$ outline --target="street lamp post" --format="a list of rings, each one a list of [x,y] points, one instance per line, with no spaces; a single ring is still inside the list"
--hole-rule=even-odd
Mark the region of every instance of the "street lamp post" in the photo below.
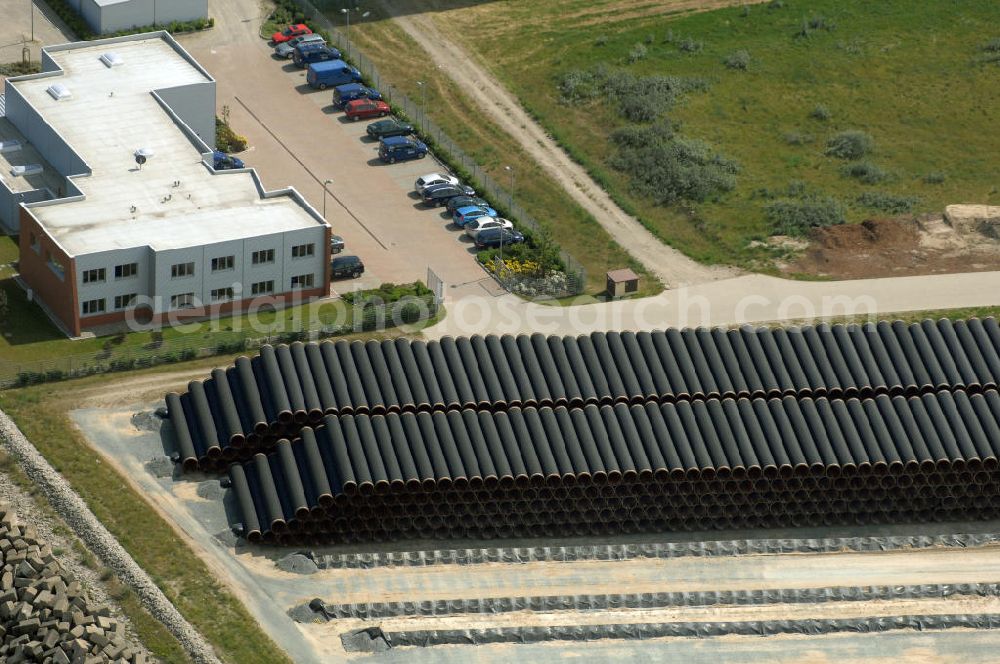
[[[31,29],[31,41],[33,42],[35,41],[34,30],[34,0],[29,0],[30,11]]]
[[[323,199],[323,217],[324,221],[326,220],[327,204],[328,186],[334,182],[330,179],[326,179],[323,183],[324,192]]]
[[[515,183],[515,174],[514,170],[510,165],[504,166],[504,170],[508,171],[510,175],[510,181],[509,204],[511,214],[513,214],[514,195]]]
[[[348,55],[350,56],[351,52],[350,25],[351,8],[341,8],[340,12],[345,15],[346,21],[346,34]],[[362,19],[366,17],[371,13],[367,11],[361,15]],[[360,7],[355,6],[352,11],[360,11]]]
[[[421,128],[423,129],[425,124],[424,120],[426,105],[426,85],[424,81],[417,81],[416,83],[421,91]]]

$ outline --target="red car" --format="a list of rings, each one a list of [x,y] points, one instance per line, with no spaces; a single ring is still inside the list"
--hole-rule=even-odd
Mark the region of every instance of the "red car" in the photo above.
[[[271,40],[273,44],[279,44],[290,40],[298,36],[312,34],[312,30],[304,24],[296,24],[286,27],[284,30],[274,33]]]
[[[363,118],[382,117],[389,115],[391,112],[390,106],[385,102],[380,100],[364,99],[357,99],[347,103],[345,107],[345,113],[347,117],[355,121]]]

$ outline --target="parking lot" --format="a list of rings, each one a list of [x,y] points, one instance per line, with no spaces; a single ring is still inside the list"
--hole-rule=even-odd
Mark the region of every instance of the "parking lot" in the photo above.
[[[378,143],[367,138],[365,131],[368,121],[351,122],[332,106],[332,90],[320,91],[308,87],[305,70],[273,56],[273,50],[258,34],[261,17],[253,5],[226,2],[212,5],[217,28],[197,35],[181,36],[180,41],[218,82],[218,108],[229,107],[231,127],[248,138],[251,148],[240,155],[249,166],[257,169],[269,190],[293,185],[320,211],[324,208],[324,181],[332,180],[326,200],[326,215],[335,233],[345,238],[345,253],[361,256],[367,271],[361,279],[334,282],[334,291],[373,287],[381,283],[426,280],[429,267],[446,283],[446,295],[452,297],[464,294],[501,294],[495,282],[476,264],[474,246],[440,210],[423,207],[413,190],[414,180],[423,174],[443,168],[431,157],[386,166],[377,158]]]

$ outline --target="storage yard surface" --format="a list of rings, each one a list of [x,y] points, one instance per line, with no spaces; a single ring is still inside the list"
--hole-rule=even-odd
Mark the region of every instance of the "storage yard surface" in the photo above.
[[[501,644],[399,649],[377,654],[346,653],[339,638],[346,631],[378,624],[386,631],[659,622],[705,622],[922,615],[1000,613],[1000,599],[990,596],[708,607],[690,606],[592,611],[521,611],[493,614],[395,617],[364,621],[354,617],[310,624],[295,623],[286,613],[317,597],[332,605],[408,601],[663,592],[990,583],[1000,578],[1000,557],[995,546],[856,553],[786,554],[602,561],[509,563],[358,569],[325,569],[304,576],[280,570],[275,562],[295,550],[236,546],[228,528],[234,517],[232,499],[213,476],[197,475],[175,480],[166,454],[173,452],[170,432],[151,413],[162,401],[129,406],[118,405],[73,411],[72,418],[106,461],[114,464],[150,501],[225,583],[229,584],[263,626],[296,662],[500,662],[515,656],[534,661],[658,661],[679,656],[694,662],[733,658],[749,661],[801,661],[806,654],[813,661],[886,661],[904,656],[909,661],[967,661],[1000,646],[997,632],[956,629],[933,632],[891,631],[878,636],[858,633],[756,637],[736,636],[588,642],[564,641],[521,645]],[[802,538],[1000,531],[1000,522],[975,523],[656,535],[534,541],[449,542],[445,547],[580,545],[749,538]],[[434,549],[434,542],[411,542],[400,545],[373,544],[366,547],[327,547],[315,553]]]

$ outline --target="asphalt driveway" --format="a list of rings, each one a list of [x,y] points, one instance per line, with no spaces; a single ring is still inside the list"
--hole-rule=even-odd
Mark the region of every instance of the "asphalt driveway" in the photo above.
[[[498,295],[498,287],[475,262],[471,243],[436,209],[424,209],[412,192],[414,180],[422,174],[441,169],[432,157],[386,166],[377,160],[377,144],[365,138],[366,121],[349,122],[331,106],[332,91],[314,91],[306,85],[305,72],[287,61],[274,59],[272,50],[259,35],[263,9],[253,0],[217,0],[210,3],[210,15],[216,18],[216,28],[199,34],[180,36],[179,40],[218,82],[218,110],[228,106],[232,128],[247,137],[252,147],[240,157],[259,172],[267,189],[294,186],[321,212],[324,205],[324,181],[332,180],[326,200],[326,214],[335,232],[346,240],[345,254],[358,254],[366,264],[366,274],[359,280],[334,282],[334,291],[426,279],[429,267],[445,282],[448,295]]]

